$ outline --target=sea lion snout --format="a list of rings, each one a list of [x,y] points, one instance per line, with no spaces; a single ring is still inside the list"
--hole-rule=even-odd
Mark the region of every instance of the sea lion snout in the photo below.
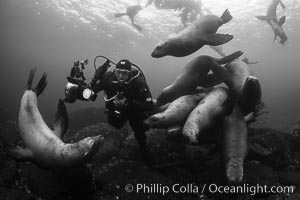
[[[164,47],[166,45],[165,42],[161,41],[160,41],[154,49],[151,54],[152,57],[155,58],[160,58],[164,56],[165,56]]]
[[[252,76],[248,76],[246,79],[246,80],[243,91],[244,97],[244,106],[243,106],[246,111],[249,112],[253,111],[255,107],[260,101],[262,95],[261,86],[259,81],[256,77]]]
[[[158,121],[158,117],[154,115],[155,116],[151,116],[145,120],[145,122],[146,124],[152,126],[150,125],[154,125],[152,124]]]
[[[88,137],[80,141],[80,142],[82,145],[86,145],[86,152],[84,156],[85,157],[91,156],[93,155],[99,150],[103,143],[104,139],[105,138],[101,135],[97,135],[99,136],[89,137]]]

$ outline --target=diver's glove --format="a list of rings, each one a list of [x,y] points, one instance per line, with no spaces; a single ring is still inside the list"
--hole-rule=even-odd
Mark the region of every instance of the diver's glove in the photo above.
[[[110,66],[110,62],[108,59],[104,64],[97,68],[97,69],[94,75],[94,79],[99,80],[101,79],[103,75],[107,70]]]

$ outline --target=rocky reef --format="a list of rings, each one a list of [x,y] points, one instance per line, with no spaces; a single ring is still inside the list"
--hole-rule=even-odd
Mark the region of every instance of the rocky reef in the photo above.
[[[299,186],[300,182],[300,138],[298,134],[293,135],[266,128],[248,128],[249,153],[244,166],[245,173],[244,182],[248,187],[257,185],[276,186],[295,186],[293,193],[284,192],[275,194],[263,193],[254,195],[249,192],[245,194],[236,194],[212,193],[207,190],[195,192],[195,186],[202,189],[204,185],[214,184],[219,185],[228,185],[225,178],[222,157],[217,141],[199,146],[183,144],[177,137],[161,129],[152,129],[147,132],[149,146],[157,164],[148,167],[142,163],[140,152],[132,131],[128,125],[118,131],[105,123],[100,123],[88,126],[78,131],[70,130],[63,139],[67,142],[74,142],[86,137],[100,134],[104,136],[105,140],[101,148],[91,161],[84,166],[57,171],[49,171],[41,169],[30,163],[14,162],[5,152],[5,145],[9,143],[15,144],[20,142],[16,121],[6,121],[0,124],[0,139],[1,143],[0,156],[0,199],[18,200],[33,199],[59,200],[64,199],[102,199],[106,200],[121,199],[200,199],[204,200],[225,199],[235,199],[242,200],[246,199],[291,200],[300,198]],[[175,185],[181,187],[187,191],[177,193],[172,191],[162,194],[162,189],[171,188]],[[137,185],[148,186],[148,191],[137,191]]]

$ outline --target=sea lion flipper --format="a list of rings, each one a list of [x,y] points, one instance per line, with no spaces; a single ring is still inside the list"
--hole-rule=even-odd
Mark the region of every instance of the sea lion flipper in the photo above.
[[[24,148],[20,146],[16,146],[12,147],[13,146],[7,148],[8,155],[9,154],[14,160],[19,161],[31,161],[33,157],[33,155],[32,151],[27,148]]]
[[[284,9],[286,8],[282,1],[280,0],[279,2],[283,10]]]
[[[133,25],[137,30],[141,32],[143,28],[140,26],[136,24],[133,24]]]
[[[226,9],[220,18],[222,19],[223,23],[224,24],[228,22],[233,18],[230,13],[228,9]]]
[[[38,83],[34,90],[36,93],[38,97],[43,91],[47,85],[47,75],[45,72],[42,77]]]
[[[54,134],[61,139],[62,139],[68,128],[68,116],[65,104],[64,104],[63,100],[59,99],[58,108],[55,116],[55,120],[53,126],[54,130],[53,131]]]
[[[268,21],[270,19],[266,16],[265,16],[259,15],[261,16],[254,16],[258,19],[264,21]]]
[[[233,39],[233,35],[227,34],[221,34],[215,33],[217,34],[209,34],[205,36],[206,37],[201,39],[208,45],[215,46],[216,46],[224,44],[228,42]]]
[[[281,26],[285,23],[286,17],[287,16],[282,16],[279,20],[279,25]]]
[[[116,18],[121,17],[129,14],[125,13],[115,13],[114,16]]]
[[[218,64],[225,64],[231,62],[236,59],[240,57],[242,54],[243,56],[243,52],[241,51],[237,51],[233,53],[218,60],[216,60]]]
[[[30,90],[32,89],[32,82],[36,71],[36,67],[32,69],[31,68],[27,83],[27,89]]]

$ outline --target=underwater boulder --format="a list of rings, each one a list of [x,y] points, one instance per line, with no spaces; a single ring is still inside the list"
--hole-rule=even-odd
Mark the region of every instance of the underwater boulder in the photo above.
[[[299,151],[300,139],[298,136],[293,135],[281,132],[271,129],[267,128],[263,128],[257,129],[250,128],[248,131],[248,135],[249,147],[250,147],[248,155],[248,159],[253,160],[257,160],[260,162],[270,166],[275,169],[282,169],[286,168],[291,165],[296,165],[298,164],[294,157],[295,153]],[[264,152],[261,150],[264,149]]]

